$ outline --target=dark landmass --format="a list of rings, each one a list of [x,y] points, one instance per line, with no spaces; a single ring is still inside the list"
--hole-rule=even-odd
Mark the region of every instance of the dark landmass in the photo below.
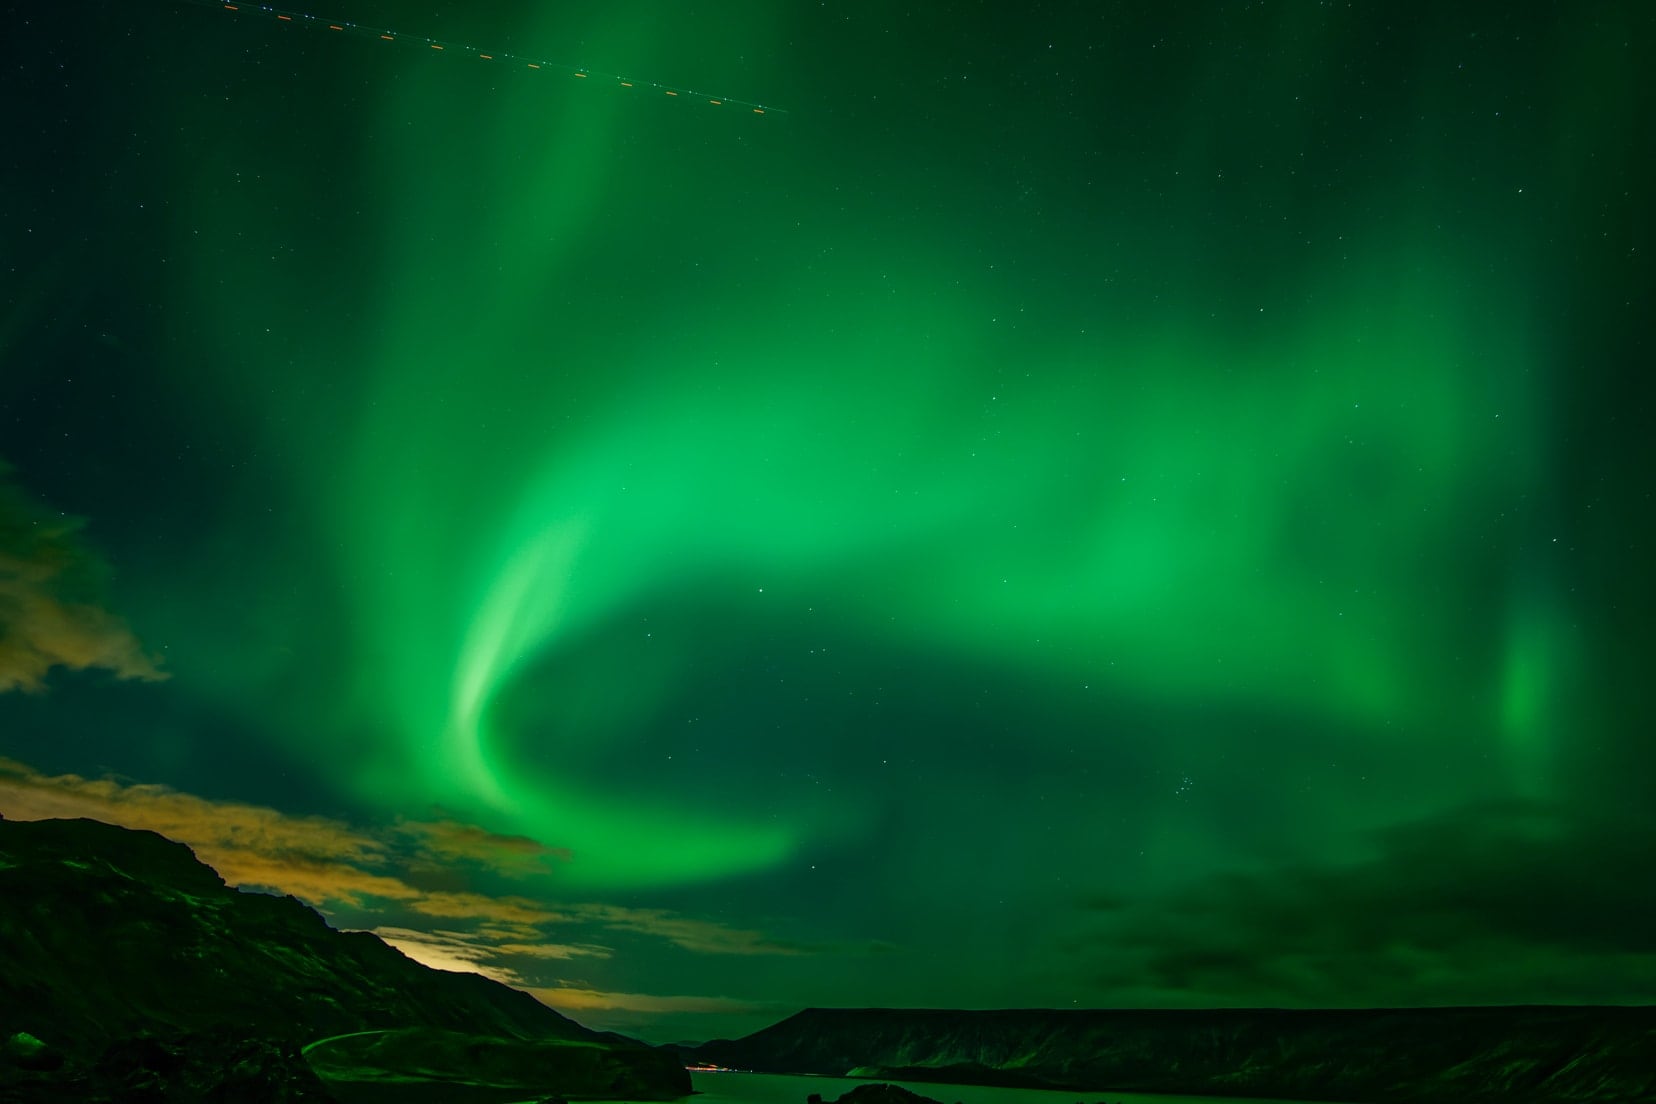
[[[521,1099],[523,1085],[556,1086],[558,1096],[567,1099],[627,1100],[660,1099],[663,1086],[676,1088],[675,1096],[688,1094],[692,1088],[681,1061],[670,1051],[643,1048],[621,1049],[608,1044],[567,1040],[525,1040],[478,1037],[474,1034],[416,1027],[394,1031],[350,1035],[313,1045],[305,1054],[309,1064],[344,1102],[381,1099],[378,1087],[387,1083],[387,1071],[395,1071],[397,1091],[420,1083],[446,1085],[462,1083],[474,1088],[474,1099]]]
[[[272,1102],[364,1099],[372,1080],[396,1081],[412,1101],[423,1084],[442,1100],[461,1100],[463,1090],[510,1090],[514,1098],[604,1096],[619,1086],[634,1100],[667,1100],[690,1092],[689,1077],[673,1055],[576,1024],[525,994],[475,974],[436,971],[416,963],[369,933],[339,933],[298,899],[232,890],[186,847],[157,835],[84,819],[0,823],[0,1102],[44,1100],[208,1100]],[[352,1061],[352,1081],[331,1082],[340,1064],[318,1062],[320,1081],[300,1052],[308,1043],[360,1032],[368,1033],[354,1050],[343,1039],[317,1047],[319,1057]],[[475,1082],[456,1055],[478,1053],[488,1083]],[[427,1062],[417,1068],[398,1067],[418,1051]],[[588,1052],[580,1059],[549,1058],[566,1050]],[[427,1033],[419,1047],[407,1043],[414,1028]],[[366,1044],[379,1034],[392,1037],[380,1047]]]
[[[873,1083],[856,1087],[828,1104],[942,1104],[942,1102],[915,1093],[899,1086],[882,1083]],[[807,1098],[807,1104],[823,1104],[822,1096],[811,1093]]]
[[[710,1042],[687,1052],[698,1061],[756,1071],[1050,1089],[1230,1096],[1385,1104],[1628,1104],[1656,1100],[1656,1007],[1541,1007],[1351,1010],[1059,1011],[807,1010],[740,1040]]]
[[[210,1101],[228,1104],[339,1104],[304,1060],[295,1044],[247,1037],[239,1033],[218,1031],[162,1037],[144,1036],[113,1041],[93,1062],[60,1064],[21,1072],[0,1070],[0,1102],[7,1104],[61,1104],[68,1101],[119,1104],[169,1104],[174,1101]]]

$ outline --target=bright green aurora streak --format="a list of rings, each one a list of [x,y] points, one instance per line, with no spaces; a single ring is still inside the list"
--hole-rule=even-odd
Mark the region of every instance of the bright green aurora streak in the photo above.
[[[1538,438],[1546,334],[1532,324],[1524,265],[1492,271],[1479,235],[1443,236],[1430,200],[1412,201],[1388,178],[1369,185],[1390,218],[1327,236],[1281,275],[1247,272],[1258,303],[1227,283],[1250,248],[1275,248],[1272,230],[1220,243],[1194,224],[1143,232],[1128,191],[1088,209],[1096,240],[1134,242],[1108,264],[1130,276],[1104,295],[1052,274],[1015,285],[979,259],[1002,246],[957,241],[944,213],[895,239],[828,216],[762,272],[743,274],[720,237],[737,224],[787,238],[795,200],[737,186],[727,195],[645,184],[671,142],[687,179],[767,180],[782,137],[695,131],[725,122],[676,118],[653,132],[618,102],[466,91],[453,67],[401,74],[385,100],[368,176],[381,255],[363,316],[312,339],[316,358],[363,384],[326,429],[297,438],[291,469],[326,487],[319,526],[345,583],[354,654],[349,727],[368,749],[346,779],[357,795],[390,812],[434,803],[575,852],[559,876],[574,886],[654,886],[771,868],[805,849],[870,830],[856,804],[759,793],[727,810],[697,793],[582,786],[582,757],[684,721],[674,705],[706,671],[686,600],[831,620],[837,631],[1017,671],[1054,688],[1132,700],[1277,707],[1377,741],[1451,728],[1501,755],[1512,789],[1544,795],[1550,724],[1570,683],[1554,642],[1568,611],[1530,569],[1488,579],[1464,537],[1470,524],[1535,536],[1548,522]],[[565,669],[582,671],[584,694],[527,718],[504,703]],[[196,291],[233,336],[255,328],[259,309],[204,272]],[[638,646],[608,666],[582,650],[619,624]],[[278,376],[287,354],[249,350],[250,378]],[[811,721],[801,716],[754,718],[752,740]],[[461,132],[455,100],[470,93],[482,123]],[[615,26],[607,38],[644,54],[644,34]],[[1505,645],[1489,646],[1478,622],[1505,623]],[[1181,156],[1194,165],[1212,156],[1194,136]],[[226,226],[249,219],[225,199]]]
[[[727,820],[687,799],[648,816],[503,761],[488,707],[527,667],[552,662],[594,625],[676,590],[714,584],[772,594],[861,593],[843,613],[874,633],[910,633],[930,649],[963,649],[1064,680],[1216,702],[1263,698],[1350,722],[1450,722],[1530,740],[1547,658],[1534,652],[1539,611],[1515,592],[1517,644],[1499,714],[1445,715],[1463,672],[1441,668],[1432,642],[1454,635],[1461,612],[1407,598],[1426,579],[1454,585],[1453,530],[1478,502],[1519,500],[1534,473],[1510,460],[1510,443],[1527,432],[1528,400],[1494,378],[1525,357],[1526,334],[1507,327],[1497,347],[1472,335],[1510,311],[1487,285],[1474,296],[1451,258],[1422,266],[1381,260],[1353,286],[1327,289],[1317,314],[1262,329],[1245,356],[1194,320],[1055,343],[999,395],[958,370],[976,339],[971,301],[933,303],[929,322],[870,309],[842,321],[845,334],[931,333],[903,340],[828,339],[779,368],[767,348],[798,347],[784,332],[688,335],[652,355],[723,366],[612,404],[569,392],[593,381],[551,381],[503,414],[498,397],[522,386],[521,350],[546,347],[556,335],[528,311],[457,335],[451,323],[544,278],[545,251],[525,248],[496,282],[470,292],[433,280],[442,307],[421,297],[391,305],[383,377],[346,501],[360,587],[356,624],[377,626],[363,700],[392,702],[412,760],[362,778],[364,792],[396,804],[436,798],[507,818],[512,829],[574,848],[573,878],[603,883],[656,882],[770,865],[826,824]],[[608,745],[665,718],[657,708],[690,673],[670,663],[613,671],[614,715],[548,734],[556,742]],[[462,241],[410,263],[420,272],[464,271],[475,262]],[[439,441],[441,455],[409,460],[409,441]]]

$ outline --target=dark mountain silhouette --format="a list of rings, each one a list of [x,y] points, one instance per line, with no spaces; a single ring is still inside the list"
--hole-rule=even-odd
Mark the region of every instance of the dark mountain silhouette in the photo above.
[[[856,1087],[827,1104],[942,1104],[942,1102],[914,1093],[899,1086],[882,1083],[868,1083]],[[806,1104],[824,1104],[823,1098],[818,1094],[808,1094]]]
[[[740,1069],[931,1082],[1063,1089],[1084,1092],[1148,1092],[1398,1104],[1555,1104],[1624,1104],[1656,1100],[1656,1007],[1493,1007],[1389,1010],[971,1011],[810,1009],[740,1040],[709,1042],[689,1051],[697,1060]]]
[[[523,993],[475,974],[437,971],[416,963],[371,934],[338,932],[299,900],[231,889],[185,846],[157,835],[86,820],[0,821],[0,1040],[9,1040],[0,1068],[12,1083],[0,1098],[27,1099],[27,1085],[38,1083],[43,1099],[96,1099],[111,1086],[96,1073],[114,1061],[130,1083],[133,1059],[168,1101],[166,1077],[151,1066],[191,1070],[196,1093],[223,1055],[248,1039],[265,1050],[237,1062],[282,1066],[281,1078],[296,1084],[309,1074],[290,1071],[300,1048],[331,1036],[392,1034],[402,1043],[373,1053],[404,1060],[417,1049],[425,1060],[416,1078],[466,1080],[460,1057],[470,1049],[490,1054],[490,1085],[525,1095],[601,1096],[614,1085],[638,1099],[669,1099],[689,1091],[689,1079],[674,1056],[612,1034],[589,1031]],[[365,1083],[399,1071],[375,1067],[358,1052],[350,1075]],[[319,1099],[310,1085],[296,1094],[225,1099]],[[329,1093],[348,1099],[353,1086],[330,1078]],[[428,1045],[413,1048],[407,1040],[423,1031]],[[80,1096],[60,1095],[73,1078]]]

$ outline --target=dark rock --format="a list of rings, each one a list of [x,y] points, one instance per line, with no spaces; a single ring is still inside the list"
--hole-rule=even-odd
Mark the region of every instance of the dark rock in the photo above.
[[[140,1038],[112,1043],[94,1067],[94,1082],[111,1091],[115,1099],[142,1102],[200,1101],[209,1104],[330,1104],[334,1099],[291,1042],[241,1038],[225,1033],[203,1033],[167,1038]]]
[[[518,1099],[577,1093],[557,1078],[566,1069],[584,1096],[665,1100],[691,1091],[678,1058],[616,1035],[589,1031],[525,994],[475,974],[435,971],[412,961],[369,933],[340,933],[296,899],[230,889],[186,847],[155,834],[84,820],[0,822],[0,1040],[9,1038],[0,1067],[0,1103],[110,1099],[270,1104],[331,1099],[299,1054],[305,1043],[351,1033],[428,1032],[427,1038],[464,1037],[474,1053],[507,1065],[546,1047],[555,1055]],[[425,1081],[431,1099],[447,1100],[441,1080]],[[556,1049],[559,1042],[586,1053],[570,1059]],[[447,1073],[467,1075],[456,1058]],[[418,1048],[405,1048],[397,1057],[412,1060]],[[384,1064],[369,1072],[399,1073]]]
[[[0,1051],[6,1062],[18,1069],[29,1071],[52,1071],[62,1067],[65,1060],[63,1053],[26,1032],[17,1032],[8,1038]]]
[[[110,1044],[90,1067],[66,1067],[52,1075],[11,1079],[0,1085],[0,1099],[10,1104],[42,1104],[72,1100],[86,1104],[335,1104],[335,1100],[292,1044],[210,1032],[193,1035],[123,1039]]]
[[[111,1039],[229,1027],[246,1036],[310,1039],[357,1030],[421,1025],[510,1038],[604,1040],[523,993],[475,974],[434,971],[414,962],[369,933],[340,933],[298,900],[230,889],[186,847],[151,832],[133,831],[87,820],[0,822],[0,1033],[23,1031],[93,1056]]]
[[[358,1034],[321,1042],[308,1049],[306,1059],[340,1096],[356,1096],[344,1087],[392,1081],[512,1090],[518,1099],[543,1095],[549,1085],[557,1087],[557,1096],[596,1099],[665,1100],[687,1095],[693,1090],[689,1075],[674,1054],[638,1045],[626,1048],[557,1040],[541,1041],[505,1040],[425,1028]]]
[[[858,1086],[842,1095],[832,1104],[941,1104],[941,1102],[925,1097],[899,1086],[883,1083],[872,1083]]]

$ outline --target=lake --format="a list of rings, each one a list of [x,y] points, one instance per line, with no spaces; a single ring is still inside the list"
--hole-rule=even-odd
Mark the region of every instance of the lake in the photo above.
[[[1295,1102],[1254,1099],[1246,1102],[1234,1097],[1156,1095],[1102,1090],[1080,1092],[892,1081],[888,1082],[947,1104],[1088,1104],[1106,1101],[1110,1104],[1306,1104]],[[828,1077],[750,1073],[693,1071],[692,1083],[700,1095],[689,1099],[695,1104],[805,1104],[806,1097],[814,1092],[830,1102],[866,1081]]]
[[[1308,1104],[1312,1102],[1254,1098],[1129,1093],[1107,1090],[1077,1092],[894,1081],[886,1081],[947,1104],[1150,1104]],[[682,1098],[680,1104],[804,1104],[809,1094],[819,1094],[828,1102],[869,1081],[820,1076],[694,1071],[690,1077],[698,1095]],[[525,1098],[509,1090],[438,1083],[419,1084],[327,1082],[342,1104],[534,1104],[535,1097]]]

